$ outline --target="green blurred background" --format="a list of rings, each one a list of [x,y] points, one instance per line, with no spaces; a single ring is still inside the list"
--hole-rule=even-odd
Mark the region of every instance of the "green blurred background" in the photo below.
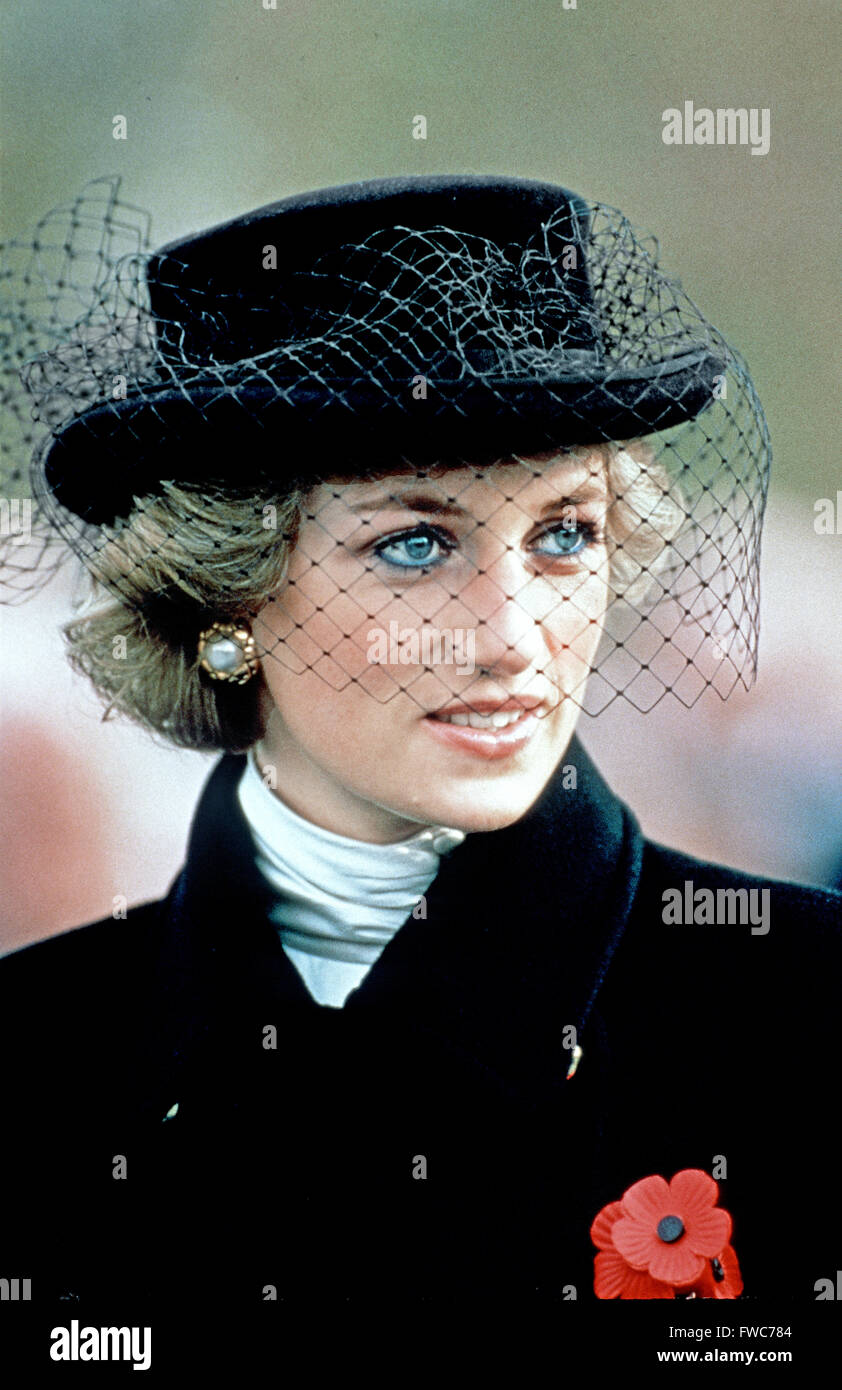
[[[121,173],[124,199],[153,212],[153,245],[307,188],[399,172],[503,172],[555,181],[616,207],[661,239],[663,263],[748,361],[769,417],[776,463],[762,569],[763,619],[758,686],[723,703],[711,696],[689,711],[665,701],[647,717],[618,705],[579,728],[611,785],[634,806],[648,835],[704,857],[772,875],[830,884],[842,876],[842,537],[814,531],[814,502],[842,488],[837,426],[839,3],[772,0],[582,0],[570,11],[558,0],[278,0],[274,11],[256,0],[8,0],[2,24],[3,235],[26,233],[44,212],[71,199],[90,178]],[[163,893],[179,867],[191,814],[210,759],[160,746],[121,720],[102,725],[95,695],[66,665],[58,629],[71,615],[72,576],[66,573],[32,602],[0,613],[3,652],[0,802],[5,862],[0,950],[110,913],[117,896],[131,903]],[[771,109],[771,149],[762,157],[742,148],[663,145],[662,112],[689,99],[699,106]],[[115,115],[127,117],[128,140],[111,138]],[[414,116],[426,116],[428,139],[412,139]]]
[[[841,475],[834,427],[836,316],[828,290],[837,252],[838,4],[831,2],[637,0],[632,4],[579,0],[575,11],[554,0],[279,0],[276,9],[264,9],[264,0],[104,0],[7,0],[3,45],[4,233],[18,233],[92,177],[119,171],[125,198],[153,211],[153,237],[159,242],[289,193],[321,185],[397,172],[503,172],[555,180],[617,207],[661,238],[664,263],[750,363],[771,422],[778,481],[817,496],[833,495]],[[770,107],[771,152],[754,157],[748,147],[670,147],[661,142],[661,112],[686,100],[709,106]],[[127,116],[128,140],[112,139],[112,116]],[[427,117],[427,141],[412,139],[412,117]]]

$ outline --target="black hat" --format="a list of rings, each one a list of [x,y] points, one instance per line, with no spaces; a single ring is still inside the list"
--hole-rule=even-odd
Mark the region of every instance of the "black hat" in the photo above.
[[[101,552],[122,555],[126,579],[138,556],[131,537],[133,520],[177,483],[204,496],[279,497],[323,478],[384,474],[412,463],[477,464],[609,441],[625,455],[624,472],[649,474],[650,488],[616,498],[626,536],[622,586],[610,604],[612,648],[589,684],[604,704],[620,693],[649,708],[668,689],[690,705],[709,684],[723,695],[753,677],[757,649],[759,540],[771,459],[765,419],[746,365],[659,262],[657,241],[635,231],[621,212],[547,183],[504,176],[446,176],[382,178],[290,197],[150,252],[147,219],[119,198],[119,179],[93,181],[74,202],[43,217],[33,238],[7,244],[0,313],[8,346],[0,355],[5,474],[0,498],[31,492],[34,550],[5,537],[0,577],[12,600],[33,590],[56,568],[60,541],[99,578]]]
[[[46,461],[46,481],[60,505],[96,524],[112,521],[163,478],[241,477],[249,459],[264,472],[268,453],[280,481],[301,472],[303,461],[353,470],[392,456],[484,458],[649,434],[693,417],[710,403],[716,380],[725,370],[725,354],[700,316],[680,323],[664,286],[616,283],[616,270],[600,256],[592,210],[582,198],[552,184],[486,175],[382,178],[290,197],[161,249],[130,273],[139,279],[127,297],[150,350],[141,370],[112,361],[112,391],[57,427]],[[628,247],[615,243],[613,253],[628,261]]]

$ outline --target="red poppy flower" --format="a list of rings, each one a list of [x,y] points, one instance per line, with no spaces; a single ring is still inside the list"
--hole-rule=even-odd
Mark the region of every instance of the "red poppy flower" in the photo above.
[[[687,1290],[682,1289],[678,1292],[695,1293],[699,1298],[736,1299],[743,1292],[743,1282],[737,1258],[731,1244],[725,1246],[718,1256],[706,1262],[702,1276]]]
[[[591,1226],[590,1235],[599,1252],[595,1258],[594,1290],[598,1298],[647,1299],[670,1299],[679,1296],[727,1299],[737,1298],[742,1293],[743,1283],[736,1254],[727,1241],[732,1227],[729,1214],[715,1205],[719,1186],[705,1172],[692,1169],[677,1173],[670,1183],[656,1174],[631,1186],[620,1201],[609,1203],[600,1211]]]
[[[632,1185],[622,1196],[622,1213],[612,1222],[611,1231],[612,1246],[634,1270],[647,1272],[654,1280],[672,1285],[690,1285],[704,1276],[706,1262],[718,1257],[728,1242],[731,1232],[731,1218],[727,1212],[715,1206],[718,1195],[718,1184],[702,1170],[688,1169],[677,1173],[669,1184],[660,1174],[647,1177]]]
[[[612,1236],[613,1225],[624,1215],[622,1202],[612,1202],[602,1209],[595,1219],[590,1230],[591,1237],[599,1252],[595,1258],[595,1274],[594,1289],[598,1298],[607,1299],[619,1297],[623,1299],[671,1299],[676,1296],[672,1286],[653,1279],[647,1272],[634,1270],[614,1248]]]

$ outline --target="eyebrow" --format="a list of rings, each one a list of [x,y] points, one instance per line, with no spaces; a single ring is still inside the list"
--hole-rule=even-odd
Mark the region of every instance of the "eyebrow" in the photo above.
[[[424,492],[406,493],[394,493],[367,499],[348,505],[348,510],[356,514],[384,511],[396,506],[425,515],[446,515],[472,519],[472,514],[453,500],[443,500]],[[608,492],[604,480],[584,482],[578,487],[574,487],[569,493],[560,493],[540,509],[536,519],[540,519],[565,505],[576,505],[596,500],[607,500]]]

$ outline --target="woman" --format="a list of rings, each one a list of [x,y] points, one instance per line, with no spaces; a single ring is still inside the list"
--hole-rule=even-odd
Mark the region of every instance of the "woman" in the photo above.
[[[121,1296],[176,1306],[185,1295],[241,1301],[531,1294],[560,1298],[814,1298],[839,1261],[834,1165],[821,1118],[835,1051],[833,972],[840,914],[836,895],[750,877],[649,844],[576,740],[577,715],[620,696],[648,709],[668,690],[691,705],[708,684],[724,695],[754,670],[758,537],[769,461],[765,424],[745,367],[616,214],[551,185],[501,178],[383,179],[285,200],[152,254],[110,262],[89,308],[24,370],[43,428],[32,475],[44,522],[81,558],[97,585],[92,606],[69,625],[70,656],[109,703],[180,746],[224,750],[197,810],[186,865],[166,899],[12,954],[0,966],[7,1057],[19,1058],[6,1100],[17,1120],[5,1180],[18,1194],[17,1262],[44,1298]]]

